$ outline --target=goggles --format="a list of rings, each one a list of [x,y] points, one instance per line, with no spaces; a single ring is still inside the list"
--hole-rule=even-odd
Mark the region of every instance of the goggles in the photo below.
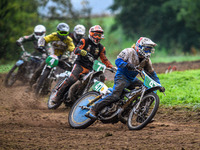
[[[35,35],[40,36],[41,36],[45,33],[43,32],[35,32]]]
[[[152,47],[144,46],[143,49],[144,52],[147,53],[154,53],[155,49]]]
[[[101,39],[102,35],[102,33],[94,33],[93,36],[94,38]]]
[[[67,36],[69,32],[65,31],[57,31],[59,35],[63,36]]]

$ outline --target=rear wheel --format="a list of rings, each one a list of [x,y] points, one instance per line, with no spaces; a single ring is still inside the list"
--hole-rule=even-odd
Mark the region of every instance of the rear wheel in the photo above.
[[[152,119],[155,115],[158,109],[159,105],[159,98],[157,94],[153,93],[149,93],[143,97],[142,101],[138,109],[136,110],[137,103],[135,106],[134,106],[129,115],[127,123],[129,129],[132,130],[139,130],[145,127]]]
[[[82,129],[86,128],[95,122],[95,120],[91,120],[91,119],[85,116],[85,115],[89,110],[89,108],[87,106],[88,103],[93,99],[99,95],[99,93],[97,92],[89,92],[85,94],[77,100],[75,104],[73,105],[71,109],[68,117],[68,121],[71,127],[74,128],[78,129]],[[86,107],[88,108],[83,108]]]
[[[18,77],[18,75],[17,77],[18,73],[19,67],[16,65],[14,65],[7,75],[5,79],[4,84],[6,87],[11,87],[16,81]]]

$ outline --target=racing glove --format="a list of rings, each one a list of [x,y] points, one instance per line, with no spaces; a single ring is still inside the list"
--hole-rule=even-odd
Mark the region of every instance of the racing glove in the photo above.
[[[83,56],[86,56],[87,55],[87,51],[85,50],[81,50],[80,54]]]
[[[165,92],[165,88],[163,87],[162,87],[158,90],[161,92]]]
[[[19,46],[23,45],[22,44],[21,42],[17,41],[16,40],[16,45]]]
[[[43,46],[39,46],[37,49],[38,51],[42,53],[46,53],[46,51],[44,47]]]

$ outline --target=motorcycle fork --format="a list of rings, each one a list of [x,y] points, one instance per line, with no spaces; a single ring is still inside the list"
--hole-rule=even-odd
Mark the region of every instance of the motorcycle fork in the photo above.
[[[45,65],[41,73],[42,76],[47,67],[47,65]]]
[[[102,95],[99,95],[96,97],[87,104],[87,108],[88,107],[90,106],[98,100],[101,99]]]
[[[121,113],[122,115],[122,111],[123,113],[125,109],[126,110],[130,105],[133,101],[135,99],[140,95],[141,95],[139,102],[138,102],[135,110],[137,110],[139,108],[140,104],[145,92],[145,87],[144,87],[139,91],[125,103],[122,107],[118,115],[119,118],[123,119]]]
[[[135,105],[137,105],[135,109],[135,111],[137,111],[142,101],[142,99],[146,90],[144,86],[142,89],[141,96],[138,103]]]

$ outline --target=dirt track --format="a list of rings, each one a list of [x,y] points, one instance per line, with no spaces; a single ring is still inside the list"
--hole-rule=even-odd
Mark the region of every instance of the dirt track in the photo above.
[[[129,131],[126,125],[120,123],[114,124],[104,124],[97,122],[88,128],[83,130],[79,130],[71,129],[68,123],[68,116],[69,108],[67,109],[63,106],[56,110],[48,110],[46,105],[47,97],[45,98],[36,99],[32,93],[25,92],[27,87],[19,84],[17,84],[11,88],[6,88],[3,86],[3,82],[5,75],[0,74],[0,150],[9,149],[7,150],[18,149],[23,150],[21,149],[34,150],[39,149],[43,150],[58,149],[118,149],[142,149],[153,149],[151,150],[160,149],[196,150],[200,149],[200,112],[192,112],[186,109],[174,108],[159,108],[158,112],[155,117],[155,121],[140,131]],[[192,64],[186,65],[176,64],[177,70],[188,69],[199,69],[192,66]],[[158,68],[156,63],[154,67],[159,73],[163,72],[168,68],[169,64],[161,65],[163,68]],[[196,66],[200,67],[200,65],[193,62]],[[183,66],[188,66],[191,68],[183,68]]]

